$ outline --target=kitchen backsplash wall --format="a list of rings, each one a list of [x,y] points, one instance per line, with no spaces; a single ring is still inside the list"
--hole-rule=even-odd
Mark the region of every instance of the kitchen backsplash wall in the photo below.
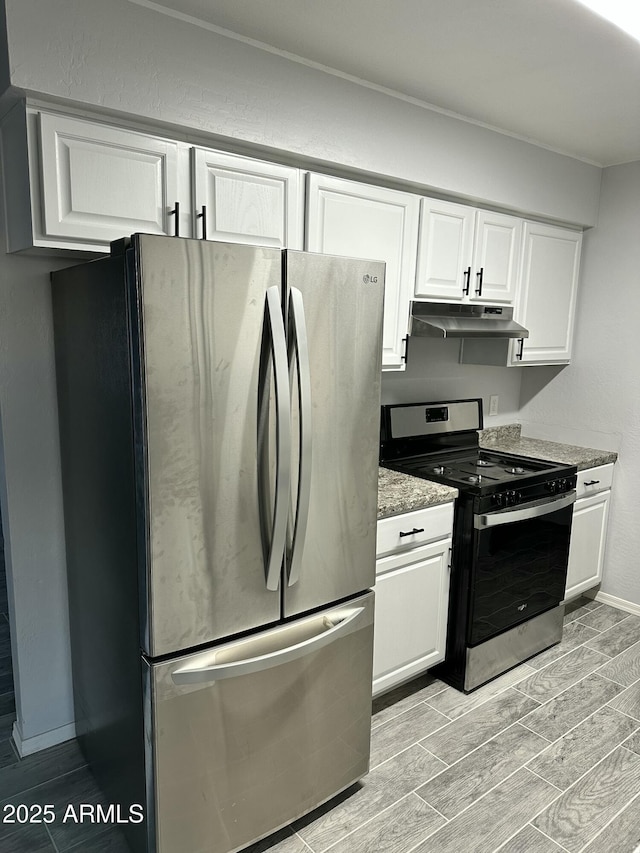
[[[518,420],[522,371],[518,368],[494,367],[459,364],[460,341],[419,338],[411,338],[409,342],[409,354],[406,372],[384,372],[382,379],[382,402],[386,404],[482,397],[485,425],[490,426],[506,424]],[[489,416],[490,396],[498,395],[498,415]]]

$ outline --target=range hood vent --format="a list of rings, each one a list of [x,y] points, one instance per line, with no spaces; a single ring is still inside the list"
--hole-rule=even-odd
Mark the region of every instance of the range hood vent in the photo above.
[[[529,338],[528,330],[514,321],[512,307],[474,304],[453,304],[413,301],[411,305],[411,314],[409,334],[416,337],[447,338],[489,338],[508,339]]]

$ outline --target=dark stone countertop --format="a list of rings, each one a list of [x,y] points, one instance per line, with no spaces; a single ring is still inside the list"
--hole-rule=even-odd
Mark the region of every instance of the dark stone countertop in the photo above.
[[[617,453],[603,450],[538,439],[522,437],[520,424],[513,424],[505,426],[489,428],[479,431],[480,441],[480,446],[489,449],[493,449],[526,457],[564,463],[577,466],[578,470],[583,470],[605,464],[614,463],[617,459]]]
[[[540,459],[575,465],[581,470],[616,462],[618,453],[539,439],[522,437],[520,424],[511,424],[506,426],[492,427],[479,431],[480,446],[535,459]],[[454,488],[380,467],[378,482],[378,519],[453,501],[459,492]]]
[[[378,482],[378,519],[452,501],[459,495],[457,489],[427,480],[380,467]]]

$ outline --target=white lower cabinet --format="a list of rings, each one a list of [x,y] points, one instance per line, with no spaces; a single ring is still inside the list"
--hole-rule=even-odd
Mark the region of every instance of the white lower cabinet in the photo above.
[[[406,681],[442,661],[445,655],[449,596],[449,583],[453,503],[447,505],[447,538],[437,538],[428,544],[421,544],[416,547],[404,547],[396,552],[378,558],[376,565],[376,595],[373,672],[373,696],[378,695]],[[429,532],[430,511],[436,511],[434,521],[439,522],[432,526],[432,538],[442,536],[442,507],[433,507],[422,511],[421,525]],[[412,517],[407,529],[415,528],[416,513],[407,514],[406,518]],[[393,521],[400,521],[406,516],[396,516]]]
[[[613,465],[605,465],[579,472],[577,490],[578,498],[574,506],[565,600],[571,599],[600,583],[602,576],[606,539],[608,513],[611,491]]]

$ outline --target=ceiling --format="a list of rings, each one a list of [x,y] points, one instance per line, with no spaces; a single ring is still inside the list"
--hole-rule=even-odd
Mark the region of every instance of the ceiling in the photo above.
[[[599,165],[611,165],[640,159],[640,43],[572,0],[153,0],[144,4],[166,8],[302,59],[422,102]]]

